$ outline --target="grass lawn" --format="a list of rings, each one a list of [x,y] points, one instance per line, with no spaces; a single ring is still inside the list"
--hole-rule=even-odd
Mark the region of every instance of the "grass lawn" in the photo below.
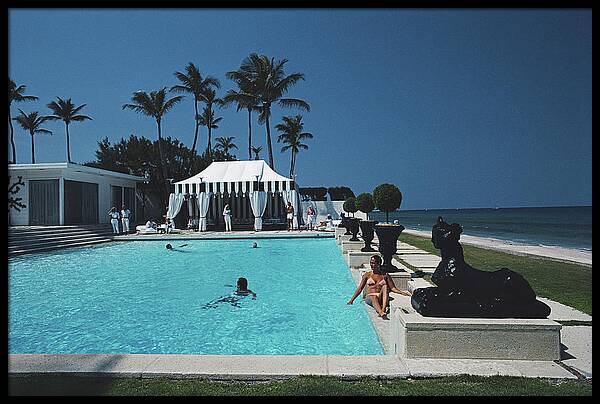
[[[470,265],[480,270],[491,271],[506,267],[522,275],[531,285],[537,296],[548,298],[579,310],[592,316],[592,268],[581,265],[566,263],[549,259],[519,256],[510,254],[462,244],[464,252],[465,261]],[[439,256],[439,250],[434,248],[429,238],[405,234],[401,234],[399,238],[402,241]]]
[[[178,380],[161,378],[153,379],[99,378],[68,376],[38,376],[34,377],[9,377],[9,395],[60,395],[155,396],[206,396],[336,396],[592,396],[592,382],[580,380],[560,380],[538,379],[498,376],[489,377],[469,376],[457,376],[440,378],[379,380],[374,378],[365,378],[349,381],[334,377],[318,376],[302,376],[291,379],[257,383],[211,381],[199,379],[182,379]]]

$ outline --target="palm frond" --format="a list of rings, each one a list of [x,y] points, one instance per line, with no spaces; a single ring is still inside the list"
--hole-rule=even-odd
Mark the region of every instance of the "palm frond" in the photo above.
[[[308,112],[310,112],[310,106],[306,101],[298,99],[288,98],[283,98],[278,100],[278,103],[280,107],[287,108],[297,108],[302,109]]]

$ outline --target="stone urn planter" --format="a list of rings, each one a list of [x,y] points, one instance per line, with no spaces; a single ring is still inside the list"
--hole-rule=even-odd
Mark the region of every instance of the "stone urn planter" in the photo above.
[[[360,227],[362,236],[365,246],[360,250],[363,252],[376,252],[376,250],[371,247],[371,243],[374,237],[374,231],[375,225],[379,222],[372,220],[363,220],[359,223]]]
[[[379,243],[379,251],[383,258],[383,262],[381,267],[383,272],[405,272],[405,271],[392,265],[391,261],[393,256],[397,250],[397,241],[400,234],[405,228],[401,225],[377,224],[375,227],[375,231],[378,237]]]
[[[348,240],[351,241],[360,241],[357,236],[359,229],[359,223],[360,223],[362,219],[352,217],[354,218],[349,218],[349,229],[352,235],[352,237]]]
[[[345,231],[344,235],[351,235],[350,228],[349,230],[350,224],[349,220],[350,218],[344,215],[345,216],[341,216],[341,223],[338,225],[346,229],[346,233]]]

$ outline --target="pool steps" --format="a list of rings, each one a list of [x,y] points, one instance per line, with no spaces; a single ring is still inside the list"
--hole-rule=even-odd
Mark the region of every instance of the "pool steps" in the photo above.
[[[58,249],[83,246],[87,246],[112,241],[112,231],[110,227],[105,225],[100,225],[96,226],[29,226],[9,227],[8,236],[8,250],[9,256],[14,256],[26,254],[50,251]]]

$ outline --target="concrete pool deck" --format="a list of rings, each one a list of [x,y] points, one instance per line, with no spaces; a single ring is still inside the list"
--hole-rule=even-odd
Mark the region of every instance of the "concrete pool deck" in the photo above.
[[[367,376],[387,378],[434,377],[466,374],[470,375],[491,376],[496,375],[559,379],[592,378],[591,316],[555,302],[545,299],[552,309],[551,317],[558,321],[590,322],[588,326],[563,326],[561,337],[564,353],[560,361],[445,359],[408,359],[392,354],[390,321],[380,319],[372,308],[366,308],[386,355],[367,356],[207,355],[167,355],[145,354],[114,355],[110,354],[91,355],[9,354],[8,374],[14,377],[46,374],[63,375],[149,378],[158,377],[181,378],[203,378],[215,380],[248,380],[259,381],[295,377],[301,375],[333,376],[351,379]],[[114,240],[122,241],[137,240],[216,239],[239,238],[247,239],[289,237],[335,237],[331,232],[284,231],[236,231],[226,234],[222,232],[185,232],[177,234],[115,236]],[[360,278],[360,269],[349,269],[356,284]],[[418,287],[422,286],[423,279],[417,278]],[[393,298],[405,298],[394,293]],[[363,304],[359,299],[353,304]],[[354,291],[348,291],[349,298]]]

